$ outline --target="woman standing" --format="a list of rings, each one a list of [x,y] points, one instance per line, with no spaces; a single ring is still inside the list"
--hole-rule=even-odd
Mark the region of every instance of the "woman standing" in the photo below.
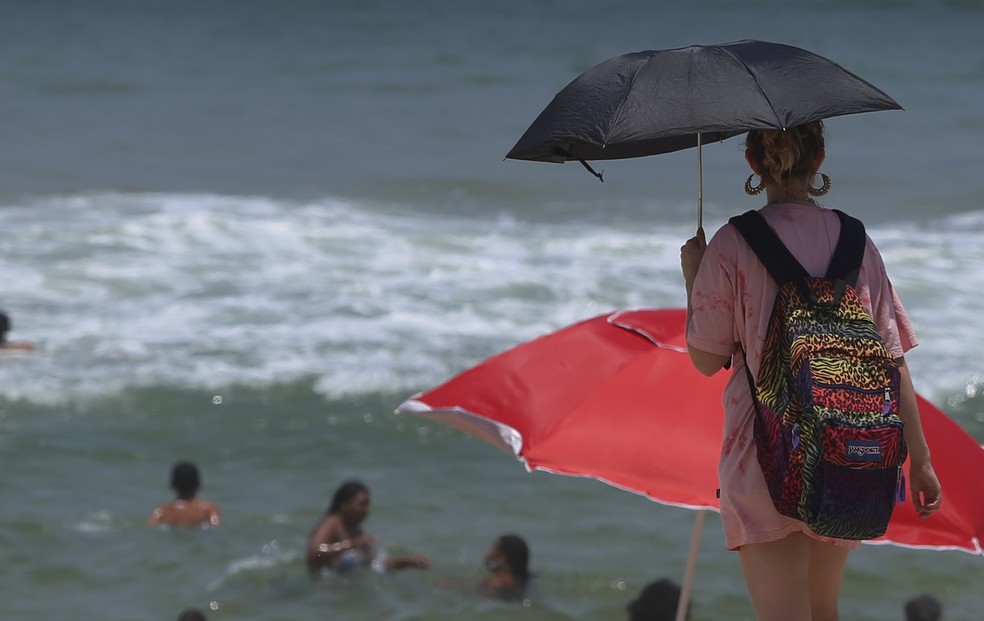
[[[753,377],[757,377],[763,342],[778,287],[734,225],[725,224],[707,244],[702,229],[681,248],[681,262],[688,298],[687,342],[692,362],[701,373],[711,376],[730,362],[734,367],[724,395],[725,427],[719,470],[722,516],[728,549],[738,551],[747,588],[759,621],[837,621],[839,588],[849,553],[859,542],[818,536],[803,522],[776,512],[757,459],[753,430],[755,408],[746,375],[745,359]],[[825,194],[831,184],[826,174],[819,189],[812,186],[825,157],[823,126],[820,121],[784,130],[751,131],[746,138],[746,159],[753,173],[745,185],[747,194],[756,195],[764,189],[768,203],[758,211],[811,276],[824,275],[840,235],[840,221],[836,213],[819,205],[812,197]],[[939,510],[941,493],[919,419],[914,390],[903,353],[917,344],[913,328],[888,278],[880,254],[868,238],[856,290],[901,371],[901,418],[905,424],[904,435],[910,458],[910,486],[912,501],[922,518]],[[754,175],[761,177],[761,183],[753,187]]]

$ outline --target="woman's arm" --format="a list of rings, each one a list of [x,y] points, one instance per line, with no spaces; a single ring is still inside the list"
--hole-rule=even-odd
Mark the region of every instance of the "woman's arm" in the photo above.
[[[896,359],[901,375],[901,391],[900,416],[904,424],[904,437],[909,454],[910,465],[909,478],[909,487],[914,507],[920,518],[926,518],[939,510],[941,503],[941,486],[930,461],[930,451],[923,432],[914,388],[904,356]]]
[[[367,534],[361,534],[348,536],[338,521],[334,516],[327,516],[318,526],[312,534],[307,547],[307,559],[309,563],[321,566],[330,566],[335,564],[343,553],[354,548],[367,548],[375,542],[375,537]]]
[[[699,267],[707,246],[703,229],[699,228],[695,237],[688,240],[681,248],[681,267],[685,282],[687,306],[687,329],[689,330],[690,321],[692,314],[692,296],[694,283]],[[699,372],[707,376],[712,376],[726,365],[732,356],[711,353],[695,348],[688,344],[688,352],[694,366]]]
[[[418,554],[413,556],[396,557],[384,559],[384,565],[387,570],[396,570],[409,568],[424,569],[429,568],[429,560],[424,556]]]
[[[701,373],[706,376],[712,376],[724,367],[727,362],[731,360],[731,356],[726,356],[704,351],[696,348],[688,344],[687,349],[694,367]]]
[[[326,516],[313,532],[309,540],[307,550],[307,558],[309,562],[314,562],[324,565],[329,565],[337,559],[338,555],[351,546],[351,541],[341,538],[337,531],[335,521],[331,516]]]

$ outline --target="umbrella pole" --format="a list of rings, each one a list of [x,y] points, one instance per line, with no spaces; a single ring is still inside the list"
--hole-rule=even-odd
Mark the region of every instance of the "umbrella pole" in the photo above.
[[[697,200],[698,204],[697,217],[697,226],[699,230],[702,226],[702,152],[701,135],[699,131],[697,134],[697,146],[698,168],[698,187]]]
[[[686,568],[676,612],[675,621],[684,621],[688,610],[698,551],[702,534],[702,530],[705,518],[706,510],[696,510],[695,524]]]

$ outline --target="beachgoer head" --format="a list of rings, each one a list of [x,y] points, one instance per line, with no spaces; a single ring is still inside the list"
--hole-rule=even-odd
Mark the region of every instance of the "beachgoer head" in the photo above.
[[[0,312],[0,345],[6,341],[6,336],[7,332],[12,328],[11,323],[9,317],[6,313]]]
[[[486,565],[490,570],[495,571],[502,567],[506,567],[512,575],[522,581],[528,580],[529,572],[529,547],[523,538],[514,534],[501,535],[494,543],[485,558]]]
[[[187,500],[194,498],[198,491],[201,485],[199,471],[195,465],[187,461],[183,461],[176,464],[173,468],[171,474],[171,486],[175,491],[180,499]]]
[[[368,516],[370,503],[368,487],[358,481],[346,481],[334,493],[331,504],[328,510],[328,514],[340,514],[347,522],[360,523]]]
[[[800,181],[814,175],[823,158],[825,146],[823,121],[816,121],[811,123],[780,130],[755,130],[748,132],[745,143],[746,147],[746,158],[766,184],[785,186],[791,181]]]
[[[939,621],[942,617],[942,607],[938,600],[929,594],[923,594],[909,600],[905,605],[905,617],[906,621]]]
[[[629,621],[674,621],[680,596],[680,587],[670,580],[664,578],[650,583],[645,586],[637,598],[631,601],[626,608],[629,613]],[[690,613],[689,608],[685,618],[689,619]]]
[[[204,615],[199,609],[187,609],[182,611],[177,618],[177,621],[207,621]]]

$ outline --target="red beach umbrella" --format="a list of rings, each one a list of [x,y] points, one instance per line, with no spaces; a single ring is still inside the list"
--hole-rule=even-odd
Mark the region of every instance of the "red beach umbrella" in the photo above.
[[[921,420],[926,438],[932,452],[933,465],[944,491],[941,509],[929,519],[920,519],[909,501],[895,508],[886,533],[883,537],[867,542],[872,544],[887,543],[906,547],[960,550],[984,556],[984,446],[980,445],[954,421],[922,396],[917,395]],[[903,466],[905,477],[909,476],[909,460]]]
[[[402,404],[397,412],[422,415],[462,430],[515,453],[528,469],[595,478],[666,504],[695,508],[717,509],[717,462],[720,451],[723,419],[720,397],[728,374],[705,378],[694,369],[686,353],[683,330],[684,315],[676,310],[629,311],[591,318],[511,349]]]
[[[722,440],[723,414],[722,397],[727,371],[708,378],[695,371],[686,352],[684,309],[622,311],[585,320],[510,349],[401,404],[396,413],[420,415],[452,426],[514,453],[527,468],[560,474],[591,477],[662,503],[694,509],[719,510],[717,466]],[[918,400],[925,434],[933,452],[934,467],[945,491],[942,509],[929,519],[920,520],[909,502],[896,508],[885,536],[870,542],[922,548],[953,549],[984,555],[984,448],[945,414],[920,396]],[[688,598],[703,511],[699,511],[681,600]]]

